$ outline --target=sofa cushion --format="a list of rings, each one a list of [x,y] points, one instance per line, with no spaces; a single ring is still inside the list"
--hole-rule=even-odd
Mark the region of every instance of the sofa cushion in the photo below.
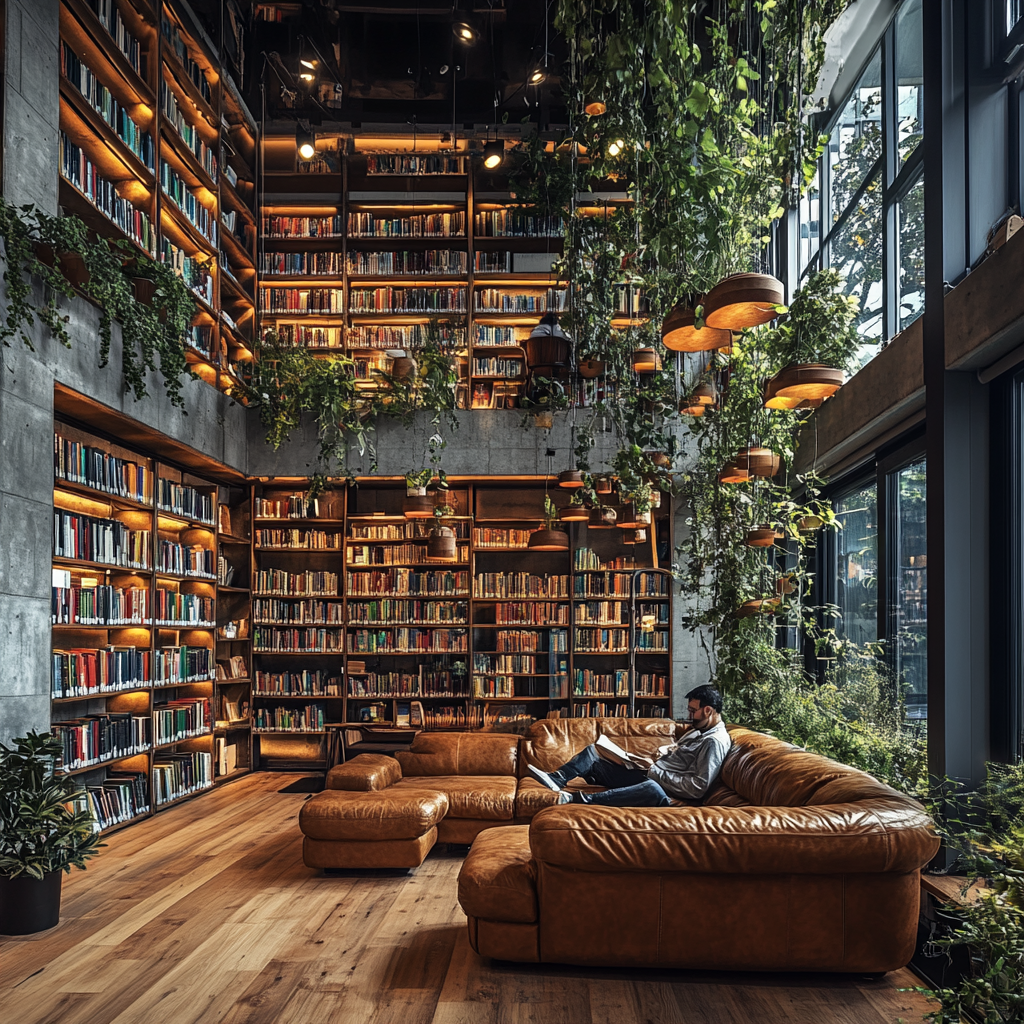
[[[532,778],[519,779],[516,795],[515,810],[515,817],[519,820],[527,820],[532,818],[534,814],[546,807],[555,806],[557,794]],[[593,792],[601,791],[602,787],[587,784],[581,780],[577,780],[568,784],[567,788],[574,791]]]
[[[404,776],[516,776],[519,736],[505,733],[468,733],[420,732],[408,751],[398,751],[396,755]]]
[[[724,784],[719,776],[700,803],[705,806],[728,806],[732,807],[749,806],[749,802],[733,790]]]
[[[322,792],[303,804],[299,814],[300,828],[304,835],[314,840],[359,841],[416,839],[431,831],[448,811],[448,798],[442,793],[425,789],[398,793],[395,786],[382,792],[356,792],[329,790]]]
[[[738,794],[752,806],[779,807],[798,807],[822,802],[816,799],[817,792],[837,780],[870,779],[864,773],[769,736],[731,725],[729,732],[734,744],[723,762],[720,776],[722,783]]]
[[[446,797],[448,804],[447,816],[457,818],[512,821],[515,811],[516,779],[511,776],[453,776],[440,776],[405,777],[387,791],[398,794],[417,793],[422,791],[443,793]]]
[[[526,765],[531,764],[545,771],[554,771],[590,744],[594,743],[600,734],[608,736],[628,751],[653,756],[659,746],[673,742],[686,731],[687,726],[678,726],[672,719],[631,719],[611,717],[607,718],[547,719],[536,722],[530,727],[522,744],[520,775],[526,777]]]
[[[507,922],[531,923],[537,920],[536,864],[531,853],[528,826],[509,826],[488,829],[477,837],[461,868],[458,881],[458,899],[467,916]]]
[[[397,761],[389,755],[364,753],[360,754],[343,764],[331,768],[327,775],[326,790],[371,791],[383,790],[401,778],[401,769]]]

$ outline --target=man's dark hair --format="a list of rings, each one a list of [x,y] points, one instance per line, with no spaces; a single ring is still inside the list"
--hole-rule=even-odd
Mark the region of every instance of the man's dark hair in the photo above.
[[[686,700],[698,700],[701,707],[707,706],[711,706],[716,712],[721,713],[723,708],[723,700],[721,692],[716,688],[709,684],[704,684],[693,689],[686,694]]]

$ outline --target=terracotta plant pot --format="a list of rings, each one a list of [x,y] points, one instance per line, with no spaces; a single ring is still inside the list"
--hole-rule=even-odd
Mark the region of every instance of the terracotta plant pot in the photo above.
[[[745,539],[745,545],[753,547],[770,547],[774,545],[776,538],[776,532],[773,527],[761,526],[747,532]]]
[[[82,288],[89,284],[91,277],[83,255],[75,252],[63,252],[58,254],[58,260],[61,271],[67,280],[76,288]]]
[[[602,375],[605,370],[605,364],[601,360],[589,359],[581,362],[578,367],[579,376],[585,379],[593,379]]]
[[[528,543],[528,549],[536,551],[561,551],[568,550],[569,544],[569,537],[565,532],[555,529],[542,528],[531,533]]]

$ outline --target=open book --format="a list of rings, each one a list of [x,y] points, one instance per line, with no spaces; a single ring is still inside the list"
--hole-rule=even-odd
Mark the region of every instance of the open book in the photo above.
[[[645,771],[653,765],[654,759],[645,756],[628,752],[620,747],[607,737],[600,734],[594,744],[602,758],[627,767],[635,768]]]

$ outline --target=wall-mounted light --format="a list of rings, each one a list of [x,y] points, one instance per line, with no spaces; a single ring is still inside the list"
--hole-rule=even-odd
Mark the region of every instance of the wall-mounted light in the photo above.
[[[486,143],[483,149],[483,163],[486,168],[491,169],[497,168],[502,162],[504,158],[504,142],[501,140],[494,140]]]
[[[311,160],[316,154],[316,140],[315,133],[310,130],[303,129],[302,125],[298,125],[296,131],[296,137],[297,151],[300,158],[304,160]]]

